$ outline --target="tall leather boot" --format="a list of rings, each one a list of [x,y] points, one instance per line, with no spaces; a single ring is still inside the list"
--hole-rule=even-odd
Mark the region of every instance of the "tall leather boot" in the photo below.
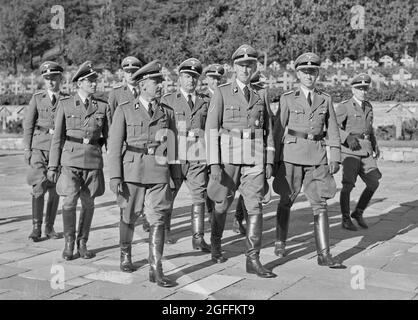
[[[83,205],[80,211],[77,239],[77,250],[80,257],[84,259],[92,259],[95,255],[93,252],[88,250],[86,244],[88,240],[91,225],[93,217],[94,212],[94,208],[83,208]]]
[[[161,259],[162,259],[164,244],[164,225],[150,225],[149,242],[149,262],[150,266],[149,275],[149,281],[157,284],[162,287],[171,287],[175,284],[163,274],[162,265]]]
[[[226,217],[226,212],[222,213],[218,212],[214,210],[212,219],[211,230],[211,260],[217,263],[223,263],[228,260],[222,255],[221,242],[222,237],[225,225]]]
[[[274,251],[275,255],[281,258],[286,255],[286,243],[288,232],[289,226],[290,212],[290,208],[279,205],[277,209],[276,218],[276,236],[275,247]]]
[[[350,192],[345,192],[341,191],[340,196],[340,205],[342,216],[342,228],[353,231],[357,231],[357,227],[355,226],[351,220],[350,215]]]
[[[207,196],[206,201],[206,203],[208,219],[209,225],[211,225],[212,218],[214,209],[214,205],[213,201],[209,198]]]
[[[62,256],[65,260],[72,260],[74,256],[73,255],[75,240],[76,217],[76,208],[66,209],[62,208],[63,226],[65,243],[65,247]]]
[[[191,221],[192,219],[192,245],[193,249],[197,250],[201,250],[201,251],[211,253],[211,247],[205,242],[204,237],[204,215],[205,203],[200,204],[196,204],[192,206]]]
[[[314,227],[315,239],[317,250],[318,256],[317,261],[320,266],[327,266],[331,268],[339,268],[337,269],[347,268],[337,259],[332,257],[330,253],[329,238],[329,229],[328,214],[326,209],[319,209],[317,214],[314,215]]]
[[[33,228],[31,233],[28,238],[30,239],[34,242],[36,242],[40,241],[41,237],[41,229],[43,216],[44,202],[44,195],[41,196],[36,198],[37,197],[32,196],[32,220]]]
[[[49,192],[47,204],[45,220],[45,229],[44,231],[47,238],[52,239],[58,239],[59,235],[55,232],[54,228],[54,224],[58,208],[59,202],[59,195],[56,193],[55,186],[49,189]]]
[[[233,232],[241,234],[246,234],[246,229],[243,224],[243,219],[247,220],[248,213],[247,212],[242,195],[240,195],[236,206],[236,210],[233,222],[233,224],[232,228]]]
[[[132,272],[137,270],[132,263],[131,256],[132,243],[134,232],[134,225],[125,223],[121,218],[120,223],[120,247],[121,251],[120,258],[120,270],[124,272]]]
[[[373,191],[367,188],[365,188],[360,197],[355,210],[351,215],[351,217],[355,219],[361,228],[367,229],[369,227],[368,226],[363,218],[363,213],[370,201],[375,191]]]
[[[265,278],[272,278],[277,276],[272,272],[263,267],[259,260],[259,256],[261,247],[262,237],[262,214],[256,214],[254,215],[249,215],[248,218],[246,241],[247,250],[246,255],[246,272],[251,274],[255,274],[260,277]]]
[[[164,235],[165,243],[168,244],[172,244],[176,243],[176,240],[172,237],[171,232],[171,223],[172,207],[169,212],[166,216],[165,221]]]

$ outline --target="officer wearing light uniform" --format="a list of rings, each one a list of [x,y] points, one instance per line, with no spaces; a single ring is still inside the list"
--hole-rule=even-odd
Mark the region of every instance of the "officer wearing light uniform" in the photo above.
[[[49,181],[47,174],[47,170],[52,137],[58,100],[68,95],[60,91],[60,87],[63,69],[58,63],[50,61],[45,61],[40,67],[41,74],[45,83],[46,90],[35,93],[30,101],[26,111],[23,123],[24,129],[25,162],[31,167],[27,177],[27,182],[32,188],[32,216],[33,228],[32,232],[29,236],[34,242],[41,240],[41,227],[43,218],[44,200],[45,192],[49,193],[46,209],[45,218],[45,228],[44,232],[47,238],[57,239],[58,235],[53,228],[54,224],[59,202],[59,197],[56,191],[56,187],[54,182]]]
[[[286,93],[281,96],[277,117],[275,121],[274,137],[276,146],[276,177],[273,182],[274,189],[280,196],[280,202],[277,209],[277,217],[275,254],[281,257],[285,255],[285,248],[289,223],[290,209],[301,189],[304,185],[304,193],[312,206],[314,217],[314,229],[319,265],[334,268],[344,268],[342,264],[330,255],[329,248],[329,226],[326,200],[334,197],[336,192],[336,186],[333,176],[339,169],[340,155],[340,136],[331,97],[327,94],[315,88],[315,83],[319,73],[320,59],[315,53],[305,53],[298,57],[295,62],[297,76],[300,81],[300,88]],[[324,127],[327,127],[328,143],[330,150],[329,166],[324,138]]]
[[[206,198],[207,176],[206,153],[205,146],[204,131],[209,103],[207,96],[196,91],[198,80],[202,72],[202,66],[199,60],[192,58],[188,58],[179,65],[179,91],[167,94],[162,97],[161,102],[169,106],[174,110],[176,125],[176,132],[178,139],[178,145],[176,157],[179,163],[177,166],[176,175],[172,177],[175,185],[174,197],[175,197],[184,180],[191,194],[193,203],[191,210],[192,240],[192,245],[193,249],[210,252],[210,246],[204,241],[204,215]],[[170,231],[171,214],[166,227],[167,233]]]
[[[88,250],[86,244],[88,239],[94,211],[94,199],[104,193],[105,189],[103,170],[102,145],[107,143],[108,132],[111,122],[111,112],[108,103],[92,96],[96,91],[98,76],[90,61],[86,61],[79,68],[71,80],[78,85],[75,95],[60,99],[56,117],[54,134],[52,139],[49,163],[48,167],[50,176],[55,180],[60,166],[62,167],[57,183],[57,193],[64,197],[62,211],[65,242],[63,257],[66,261],[74,258],[73,252],[75,241],[77,242],[77,253],[81,258],[88,259],[94,256],[93,252]],[[76,208],[79,197],[81,201],[81,209],[79,219],[77,238],[75,239],[76,213]]]
[[[276,275],[263,267],[259,260],[262,238],[262,203],[265,179],[271,176],[274,157],[274,146],[270,116],[263,99],[250,83],[250,78],[256,67],[257,51],[249,45],[242,45],[232,55],[236,77],[232,82],[218,87],[211,101],[206,124],[207,152],[207,157],[211,172],[208,188],[208,195],[215,203],[215,210],[213,215],[211,228],[212,260],[218,263],[227,261],[221,251],[221,240],[225,224],[227,211],[232,203],[237,189],[243,196],[244,202],[248,212],[248,224],[246,232],[246,271],[268,279]]]
[[[379,156],[379,150],[374,133],[373,126],[373,112],[372,105],[366,99],[371,80],[370,76],[363,73],[354,77],[351,82],[353,97],[339,104],[336,110],[337,119],[340,129],[343,171],[342,188],[340,195],[340,202],[342,217],[342,227],[356,232],[357,228],[352,222],[350,218],[350,194],[355,185],[356,180],[359,175],[366,185],[365,189],[362,193],[355,209],[351,215],[358,223],[360,227],[364,228],[368,227],[362,216],[369,202],[379,185],[379,180],[382,176],[377,166],[376,160]]]
[[[116,110],[110,136],[109,164],[110,170],[110,186],[112,191],[118,195],[118,203],[121,209],[120,226],[121,270],[125,272],[131,272],[135,270],[131,260],[131,249],[135,223],[138,213],[143,211],[145,201],[147,198],[149,206],[145,213],[150,224],[149,241],[149,280],[163,287],[172,287],[174,283],[164,276],[161,261],[164,245],[164,226],[166,218],[172,206],[172,195],[169,184],[171,174],[169,165],[166,158],[167,149],[175,144],[175,136],[168,133],[175,131],[174,117],[173,110],[158,101],[161,96],[162,82],[161,64],[158,60],[154,60],[138,70],[133,75],[133,79],[139,82],[141,90],[140,96],[132,102],[127,101],[119,106]]]

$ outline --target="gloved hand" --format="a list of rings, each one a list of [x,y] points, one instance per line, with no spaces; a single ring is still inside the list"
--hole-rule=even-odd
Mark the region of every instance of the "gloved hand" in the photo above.
[[[211,179],[215,180],[216,181],[221,181],[222,175],[222,170],[219,164],[214,164],[210,166],[210,172],[211,170],[210,176],[211,174]]]
[[[373,157],[374,159],[378,159],[380,156],[380,150],[378,146],[376,144],[375,149],[373,152]]]
[[[340,167],[338,162],[332,161],[331,163],[330,161],[329,167],[329,171],[331,175],[332,175],[338,172]]]
[[[349,147],[352,151],[360,150],[361,148],[360,144],[358,140],[354,135],[350,134],[349,134],[346,139],[346,141]]]
[[[58,174],[56,169],[54,169],[50,168],[49,170],[48,168],[47,175],[47,180],[53,183],[56,183],[57,182]]]
[[[122,179],[118,178],[112,178],[109,183],[111,191],[116,194],[118,194],[121,190],[122,192]]]
[[[266,179],[270,179],[273,174],[273,166],[270,164],[266,164],[265,173],[265,175]]]
[[[25,150],[24,155],[24,160],[27,165],[30,165],[31,155],[32,157],[32,151],[30,150]]]

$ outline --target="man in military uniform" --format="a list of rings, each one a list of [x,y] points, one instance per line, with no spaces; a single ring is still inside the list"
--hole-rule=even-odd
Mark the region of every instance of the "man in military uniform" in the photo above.
[[[277,216],[275,254],[281,257],[285,255],[285,247],[289,223],[290,210],[303,185],[305,194],[312,206],[314,217],[314,229],[319,265],[334,268],[343,268],[340,262],[331,256],[329,249],[329,226],[326,200],[334,197],[336,192],[336,186],[333,176],[339,169],[340,155],[340,140],[336,118],[331,97],[327,94],[315,88],[315,83],[319,74],[320,59],[316,54],[308,52],[298,57],[295,62],[297,76],[300,81],[300,88],[286,93],[281,96],[280,103],[276,120],[274,137],[276,146],[276,177],[273,183],[274,189],[280,196],[280,202],[277,209]],[[330,163],[327,165],[327,154],[324,139],[324,125],[327,129],[330,152]]]
[[[244,220],[247,221],[248,212],[247,212],[242,195],[240,195],[237,202],[236,207],[232,228],[233,232],[242,234],[246,234],[246,229],[243,223]],[[266,89],[265,90],[263,84],[261,81],[260,76],[260,72],[256,70],[250,78],[250,82],[253,88],[257,90],[260,96],[264,101],[266,105],[272,120],[272,126],[273,124],[273,118],[271,112]],[[262,203],[270,201],[270,195],[269,190],[265,190],[266,194],[265,198]],[[269,188],[268,184],[264,184],[267,189]]]
[[[255,70],[258,55],[256,50],[248,45],[242,45],[232,54],[232,59],[236,76],[232,83],[228,83],[217,88],[210,104],[206,126],[207,150],[207,159],[211,171],[208,189],[208,195],[215,203],[215,210],[213,216],[211,228],[212,260],[217,263],[225,262],[226,258],[222,255],[221,242],[227,211],[232,203],[237,189],[243,196],[244,202],[248,212],[248,221],[246,233],[246,271],[265,278],[275,277],[275,274],[261,265],[259,258],[262,240],[262,203],[265,179],[271,178],[274,155],[274,149],[270,116],[264,101],[250,83],[250,78]]]
[[[222,78],[224,75],[225,71],[222,65],[218,64],[211,64],[203,69],[202,75],[206,77],[207,87],[206,91],[204,93],[211,99],[213,96],[216,87],[218,87],[221,83]],[[208,197],[206,197],[206,205],[208,213],[209,223],[211,224],[212,217],[214,208],[214,204],[212,200]],[[210,173],[208,169],[208,176]]]
[[[192,245],[193,249],[210,252],[210,246],[204,241],[204,215],[206,198],[207,176],[206,156],[204,132],[205,125],[209,103],[208,98],[204,95],[196,91],[198,80],[202,72],[202,66],[199,60],[191,58],[182,62],[179,66],[179,91],[167,94],[163,96],[161,102],[169,106],[174,110],[176,123],[176,132],[178,139],[176,159],[181,163],[177,165],[176,175],[172,177],[175,185],[174,199],[184,180],[191,194],[193,203],[191,210],[192,238]],[[167,234],[170,230],[170,225],[171,213],[166,226]]]
[[[60,91],[60,86],[62,79],[63,68],[57,63],[50,61],[46,61],[40,67],[40,71],[45,83],[45,90],[35,93],[30,101],[26,111],[23,124],[24,130],[25,162],[30,166],[30,170],[27,179],[29,185],[32,186],[32,216],[33,228],[32,232],[29,236],[34,242],[41,240],[41,227],[43,218],[44,200],[44,196],[47,191],[49,192],[45,217],[45,234],[47,238],[57,239],[58,235],[53,228],[54,224],[59,202],[59,197],[56,191],[55,183],[50,181],[47,176],[49,155],[52,137],[58,100],[67,95]]]
[[[342,217],[342,227],[356,232],[357,228],[350,219],[350,194],[355,185],[356,180],[358,175],[364,182],[367,186],[362,193],[355,209],[351,215],[358,223],[360,227],[364,228],[368,227],[362,216],[369,202],[379,185],[379,180],[382,176],[377,166],[376,160],[379,156],[379,150],[374,133],[373,126],[373,112],[371,104],[365,99],[371,82],[370,76],[363,73],[354,77],[351,82],[353,97],[350,99],[339,104],[336,110],[337,119],[340,129],[342,158],[343,164],[342,190],[340,194],[340,202]]]
[[[57,183],[57,193],[64,197],[62,211],[65,242],[65,248],[63,252],[63,259],[72,260],[75,240],[76,214],[77,201],[81,197],[81,208],[79,220],[77,239],[77,250],[80,257],[86,259],[92,258],[94,254],[88,250],[86,245],[88,238],[94,211],[94,199],[103,194],[105,189],[103,171],[102,145],[106,143],[109,128],[111,121],[111,113],[108,103],[92,96],[96,91],[98,76],[90,61],[86,61],[78,69],[72,79],[77,85],[77,92],[72,96],[60,100],[56,118],[54,135],[52,140],[49,164],[49,173],[54,181],[56,179],[58,167],[62,167]]]

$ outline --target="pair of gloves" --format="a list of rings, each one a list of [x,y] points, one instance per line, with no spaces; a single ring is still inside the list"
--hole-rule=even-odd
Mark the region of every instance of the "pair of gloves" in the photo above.
[[[351,151],[356,151],[361,149],[361,146],[357,137],[356,138],[353,134],[349,134],[346,139],[346,142]],[[378,158],[380,157],[380,151],[377,145],[377,143],[374,147],[373,154],[373,158],[377,159]]]

